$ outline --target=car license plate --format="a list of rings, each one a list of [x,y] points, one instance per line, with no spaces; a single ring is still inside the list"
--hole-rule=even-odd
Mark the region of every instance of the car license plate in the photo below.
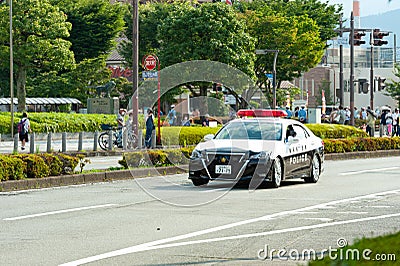
[[[217,174],[231,174],[231,165],[216,165],[215,172]]]

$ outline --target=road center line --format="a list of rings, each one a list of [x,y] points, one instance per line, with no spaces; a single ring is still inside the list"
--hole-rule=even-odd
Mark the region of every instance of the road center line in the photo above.
[[[371,169],[356,171],[344,172],[339,174],[339,175],[344,176],[351,175],[355,175],[365,173],[374,172],[378,172],[391,170],[395,170],[400,168],[400,167],[389,167],[387,168],[379,168]]]
[[[206,240],[192,241],[184,242],[173,244],[165,244],[172,242],[207,234],[232,228],[243,225],[272,219],[278,217],[295,214],[299,212],[314,210],[320,208],[343,203],[347,203],[356,200],[361,200],[381,196],[400,193],[400,190],[393,190],[376,193],[328,202],[292,210],[272,214],[228,224],[202,230],[190,233],[167,238],[149,242],[109,252],[85,258],[62,264],[62,266],[66,266],[79,265],[113,257],[129,254],[137,252],[165,247],[169,247],[183,245],[183,243],[201,243]],[[279,233],[303,230],[313,228],[320,228],[328,226],[350,223],[354,223],[364,221],[387,218],[396,216],[400,216],[400,213],[395,214],[364,218],[346,221],[326,223],[310,226],[306,226],[259,233],[255,234],[251,234],[221,238],[221,240],[207,240],[209,242],[219,241],[232,239],[266,235],[280,232]]]
[[[6,218],[3,219],[3,221],[12,221],[25,219],[38,217],[51,215],[58,214],[73,212],[78,211],[93,209],[101,208],[105,208],[115,206],[118,204],[105,204],[103,205],[99,205],[91,206],[76,208],[62,210],[47,212],[34,214],[22,216]]]

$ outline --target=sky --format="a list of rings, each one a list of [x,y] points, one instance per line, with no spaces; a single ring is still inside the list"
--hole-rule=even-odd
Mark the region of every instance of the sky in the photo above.
[[[400,9],[400,0],[392,0],[390,4],[388,0],[359,0],[360,4],[360,15],[361,17],[371,15],[375,15],[379,14],[398,9]],[[353,2],[353,0],[319,0],[322,2],[327,2],[330,4],[341,4],[343,5],[344,15],[345,17],[349,17],[352,10]]]

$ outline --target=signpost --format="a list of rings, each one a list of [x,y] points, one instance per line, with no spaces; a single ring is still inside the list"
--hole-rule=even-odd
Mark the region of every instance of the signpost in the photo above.
[[[160,91],[160,62],[157,56],[153,55],[149,54],[151,55],[146,55],[143,57],[142,64],[145,70],[142,74],[144,78],[146,77],[150,79],[155,78],[157,78],[158,83],[157,81],[158,100],[157,98],[158,106],[157,116],[158,120],[157,125],[158,130],[157,135],[157,139],[156,143],[161,145],[161,136],[160,123],[161,119],[160,114],[160,96],[161,98]],[[158,63],[158,70],[157,72],[153,72],[153,71],[156,67]]]
[[[156,56],[152,55],[146,55],[143,60],[143,64],[144,68],[148,71],[151,71],[155,69],[157,64],[158,58]]]

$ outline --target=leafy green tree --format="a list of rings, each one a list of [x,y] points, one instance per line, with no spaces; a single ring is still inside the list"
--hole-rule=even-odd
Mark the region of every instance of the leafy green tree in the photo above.
[[[57,71],[70,69],[74,64],[74,57],[73,53],[70,49],[71,43],[65,39],[69,36],[71,24],[66,21],[66,15],[57,8],[51,5],[48,0],[20,0],[13,2],[13,36],[14,44],[13,46],[14,64],[19,111],[25,110],[26,100],[26,91],[25,87],[27,78],[28,71],[32,69],[52,69]],[[0,49],[1,67],[5,68],[9,64],[9,60],[3,60],[9,58],[9,31],[8,8],[4,6],[0,6]]]
[[[160,44],[157,37],[158,28],[164,20],[168,17],[170,12],[179,6],[177,3],[173,4],[162,2],[153,2],[155,3],[150,3],[139,5],[139,60],[146,54],[157,54],[160,47]],[[120,54],[124,56],[128,67],[132,66],[132,27],[132,9],[129,5],[129,13],[126,13],[125,18],[125,22],[126,26],[125,33],[127,40],[122,43],[119,49]]]
[[[400,107],[400,83],[399,81],[391,80],[391,83],[386,83],[386,95],[390,96],[396,100],[397,100],[398,104],[398,107]],[[397,78],[400,78],[400,65],[396,63],[394,73]]]
[[[239,69],[251,77],[254,77],[254,70],[253,66],[254,58],[254,40],[246,31],[246,27],[243,21],[239,20],[235,11],[232,7],[223,3],[210,4],[206,3],[195,7],[189,4],[182,4],[172,12],[159,28],[158,35],[158,39],[161,44],[160,55],[160,59],[163,64],[167,66],[182,62],[194,60],[208,60],[221,62]],[[197,83],[195,87],[187,86],[191,91],[194,96],[206,96],[211,83]],[[196,93],[195,89],[199,88],[200,94]]]
[[[292,79],[300,76],[302,72],[305,72],[319,63],[322,57],[324,51],[325,43],[320,37],[320,28],[314,20],[305,15],[289,15],[285,13],[280,13],[279,8],[273,5],[271,7],[268,2],[260,1],[255,1],[251,3],[243,4],[243,13],[242,18],[246,21],[251,35],[256,37],[256,49],[262,49],[279,50],[276,67],[277,73],[277,89],[282,81]],[[265,91],[265,95],[270,99],[272,96],[272,85],[266,77],[265,73],[272,73],[273,69],[273,65],[274,53],[268,53],[264,55],[259,55],[255,63],[255,70],[257,74],[257,84]],[[277,12],[272,8],[278,9]]]
[[[72,28],[70,32],[70,36],[66,39],[72,43],[71,49],[74,53],[76,62],[80,62],[85,59],[92,59],[109,53],[116,45],[115,40],[123,30],[125,25],[124,17],[127,12],[127,5],[111,4],[109,0],[49,0],[55,5],[59,7],[67,16],[67,21],[72,24]]]
[[[43,73],[37,72],[31,75],[30,81],[27,86],[27,90],[30,96],[37,97],[71,97],[79,99],[85,106],[87,98],[96,94],[95,86],[104,84],[110,80],[110,72],[106,67],[105,61],[105,56],[101,56],[93,59],[86,59],[75,65],[75,68],[69,71],[62,72],[54,71],[48,71]]]

